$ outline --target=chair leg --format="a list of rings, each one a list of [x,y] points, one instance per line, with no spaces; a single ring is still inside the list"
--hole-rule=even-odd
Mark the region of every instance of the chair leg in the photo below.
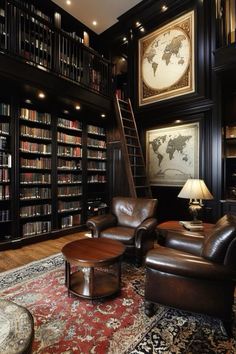
[[[152,317],[154,314],[154,303],[147,301],[145,301],[145,313],[148,317]]]

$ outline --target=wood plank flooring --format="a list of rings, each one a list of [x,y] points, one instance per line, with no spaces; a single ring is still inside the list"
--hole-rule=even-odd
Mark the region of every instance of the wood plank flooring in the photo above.
[[[80,232],[68,235],[58,238],[44,241],[24,246],[21,248],[0,251],[0,272],[15,268],[26,264],[49,256],[60,252],[62,248],[66,243],[86,237],[86,232]]]

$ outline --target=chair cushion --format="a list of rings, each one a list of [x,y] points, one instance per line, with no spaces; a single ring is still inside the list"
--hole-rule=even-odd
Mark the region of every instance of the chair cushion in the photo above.
[[[124,227],[119,226],[115,227],[112,227],[100,232],[100,237],[105,238],[116,240],[128,245],[134,244],[134,239],[135,229],[127,227]]]
[[[202,257],[203,257],[217,263],[223,263],[226,255],[226,253],[230,244],[236,236],[236,217],[232,215],[226,215],[220,219],[216,224],[214,228],[210,234],[205,238],[202,251]]]
[[[112,213],[117,217],[118,225],[122,226],[127,227],[137,228],[142,222],[148,218],[155,216],[157,204],[157,200],[155,199],[140,198],[120,197],[115,197],[112,201]]]

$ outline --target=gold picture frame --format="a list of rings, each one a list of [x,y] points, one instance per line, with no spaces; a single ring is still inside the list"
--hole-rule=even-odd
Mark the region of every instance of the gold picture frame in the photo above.
[[[195,85],[194,54],[195,50],[194,29],[194,11],[190,11],[184,15],[164,26],[147,35],[139,40],[139,106],[150,104],[155,102],[172,98],[195,92]]]
[[[199,178],[199,122],[198,122],[174,126],[172,126],[146,131],[146,158],[147,174],[151,185],[168,186],[181,186],[190,178]]]

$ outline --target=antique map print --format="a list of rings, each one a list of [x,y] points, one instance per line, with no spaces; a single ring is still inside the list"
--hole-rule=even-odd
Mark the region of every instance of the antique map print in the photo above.
[[[193,34],[194,12],[192,11],[167,25],[143,38],[139,42],[139,104],[141,105],[189,93],[194,91],[194,41]]]
[[[179,186],[183,185],[188,178],[198,178],[199,160],[199,123],[192,123],[188,124],[154,130],[147,131],[146,135],[147,147],[147,169],[150,182],[151,185],[168,185]]]

